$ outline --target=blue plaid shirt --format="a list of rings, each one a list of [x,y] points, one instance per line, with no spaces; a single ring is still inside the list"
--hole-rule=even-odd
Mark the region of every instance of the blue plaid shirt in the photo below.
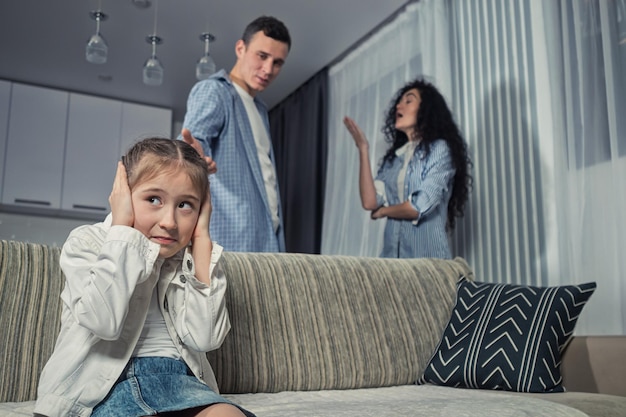
[[[376,178],[377,190],[384,189],[377,197],[379,205],[396,205],[408,200],[419,213],[418,219],[413,221],[387,218],[384,234],[382,257],[407,258],[429,257],[450,258],[451,254],[446,229],[448,201],[451,195],[453,178],[455,173],[448,146],[442,139],[431,143],[430,153],[428,157],[422,144],[418,145],[413,153],[403,152],[403,148],[398,149],[396,156],[391,163],[387,162],[382,165]],[[399,195],[398,184],[398,176],[403,167],[405,158],[411,158],[408,164],[403,189]]]
[[[208,79],[196,83],[190,92],[187,103],[187,111],[183,124],[202,145],[206,155],[212,157],[217,165],[217,173],[210,177],[212,202],[213,208],[210,229],[211,238],[227,251],[256,252],[284,252],[285,248],[281,206],[279,200],[278,205],[280,224],[277,232],[274,231],[266,192],[251,126],[243,103],[225,71],[221,70]],[[255,103],[263,119],[269,136],[269,122],[266,106],[256,97]],[[274,164],[274,155],[272,149],[269,156]]]

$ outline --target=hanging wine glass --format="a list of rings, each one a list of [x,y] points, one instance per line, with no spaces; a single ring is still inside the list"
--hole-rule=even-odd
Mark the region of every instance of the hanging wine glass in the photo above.
[[[158,59],[156,55],[156,45],[162,43],[162,39],[156,35],[151,35],[146,38],[146,41],[152,45],[152,52],[151,56],[145,63],[143,69],[143,80],[144,84],[157,86],[162,84],[163,80],[164,70],[162,65]]]
[[[105,40],[100,33],[100,22],[107,19],[107,15],[99,10],[95,11],[90,11],[90,17],[96,21],[96,33],[91,36],[86,46],[86,60],[91,63],[98,64],[103,64],[107,62],[108,46]]]
[[[196,78],[199,80],[207,79],[214,73],[216,69],[216,65],[213,59],[210,55],[209,50],[209,44],[215,40],[215,38],[211,33],[205,32],[200,35],[200,39],[204,42],[205,46],[204,50],[204,54],[198,61],[196,67]]]

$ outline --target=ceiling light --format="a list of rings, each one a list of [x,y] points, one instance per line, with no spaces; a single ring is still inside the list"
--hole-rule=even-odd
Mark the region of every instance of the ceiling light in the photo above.
[[[143,80],[144,84],[157,86],[162,84],[163,80],[164,70],[162,65],[156,56],[156,45],[162,43],[162,39],[156,35],[151,35],[146,38],[146,41],[152,45],[152,52],[151,56],[145,63],[143,69]]]
[[[103,64],[107,62],[108,49],[108,45],[100,33],[100,22],[107,19],[107,15],[99,10],[95,11],[91,11],[90,14],[91,18],[96,21],[96,33],[91,36],[86,46],[85,55],[88,62],[96,64]]]
[[[150,58],[145,63],[143,69],[143,80],[144,84],[149,85],[158,86],[162,84],[163,80],[164,70],[162,65],[156,56],[156,45],[162,43],[162,39],[157,34],[158,0],[156,0],[155,3],[154,19],[153,34],[148,36],[145,40],[152,45],[152,52]]]
[[[200,39],[204,42],[205,46],[204,50],[204,54],[198,61],[196,67],[196,77],[199,81],[210,77],[214,73],[216,69],[216,65],[213,59],[210,55],[209,50],[209,46],[210,42],[214,41],[215,37],[211,34],[207,32],[205,32],[200,35]]]

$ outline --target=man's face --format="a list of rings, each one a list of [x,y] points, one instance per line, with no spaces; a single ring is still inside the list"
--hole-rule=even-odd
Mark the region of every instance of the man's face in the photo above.
[[[243,87],[253,96],[262,91],[278,76],[288,54],[288,46],[285,42],[278,41],[265,35],[262,31],[255,33],[246,46],[242,40],[239,40],[236,45],[237,62],[236,67],[238,71],[233,75],[244,83]]]

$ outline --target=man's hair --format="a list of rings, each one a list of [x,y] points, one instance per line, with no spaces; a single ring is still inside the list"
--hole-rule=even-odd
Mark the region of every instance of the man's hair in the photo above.
[[[291,46],[291,40],[289,32],[286,26],[279,20],[271,16],[260,16],[247,25],[241,38],[246,46],[248,46],[251,39],[257,32],[262,31],[264,35],[273,39],[288,44],[288,51]]]

